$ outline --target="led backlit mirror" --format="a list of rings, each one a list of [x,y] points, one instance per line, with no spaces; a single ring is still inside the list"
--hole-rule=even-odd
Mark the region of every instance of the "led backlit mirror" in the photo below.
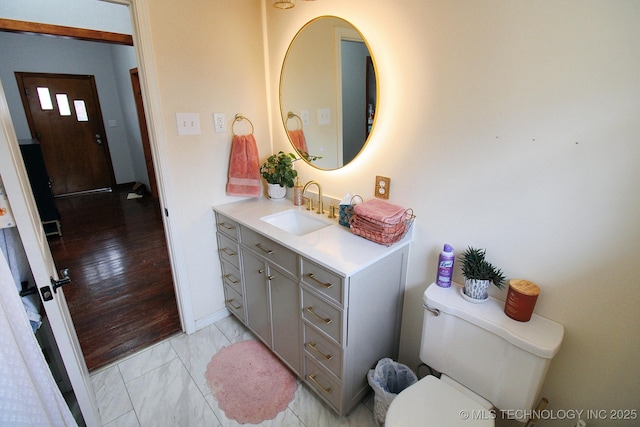
[[[309,164],[321,169],[337,169],[349,163],[362,151],[372,131],[377,107],[377,87],[375,67],[370,50],[362,34],[351,24],[343,19],[331,16],[322,16],[307,23],[296,35],[289,47],[282,68],[280,83],[280,104],[282,120],[292,145]]]

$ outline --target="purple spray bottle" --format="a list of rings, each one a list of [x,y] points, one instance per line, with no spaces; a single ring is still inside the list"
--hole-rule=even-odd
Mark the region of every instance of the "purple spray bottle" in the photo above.
[[[449,245],[445,243],[443,250],[439,256],[438,266],[437,281],[437,285],[441,287],[447,288],[451,286],[454,262],[455,257],[453,252],[453,248]]]

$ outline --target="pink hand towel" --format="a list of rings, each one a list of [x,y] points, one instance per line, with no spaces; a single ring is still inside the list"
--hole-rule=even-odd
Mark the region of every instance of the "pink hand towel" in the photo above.
[[[308,148],[303,130],[301,129],[296,129],[294,130],[289,130],[288,132],[292,142],[294,146],[300,153],[304,155],[308,155]]]
[[[226,191],[228,195],[255,197],[260,196],[261,190],[258,149],[253,134],[247,135],[234,135],[232,142]]]
[[[395,224],[403,220],[406,215],[406,209],[401,207],[379,199],[372,199],[365,202],[355,205],[354,210],[355,213],[364,217],[387,224]]]

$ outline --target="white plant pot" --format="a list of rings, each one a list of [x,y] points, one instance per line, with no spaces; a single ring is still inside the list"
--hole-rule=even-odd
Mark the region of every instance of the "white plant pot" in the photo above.
[[[278,200],[282,199],[286,197],[287,187],[283,187],[278,184],[274,184],[268,183],[268,195],[270,199]]]
[[[483,302],[487,300],[489,296],[488,291],[489,285],[493,282],[487,280],[466,279],[464,286],[464,295],[467,299],[474,300],[474,302]]]

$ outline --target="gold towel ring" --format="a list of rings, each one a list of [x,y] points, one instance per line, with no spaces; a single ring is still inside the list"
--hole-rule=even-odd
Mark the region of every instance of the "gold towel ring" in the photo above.
[[[290,111],[287,114],[287,118],[286,122],[287,122],[291,119],[296,119],[296,120],[298,124],[298,128],[295,130],[299,129],[301,129],[303,128],[303,124],[301,118],[297,115]],[[287,130],[289,130],[287,125]]]
[[[254,127],[251,121],[247,118],[243,116],[239,113],[238,112],[235,116],[234,121],[232,125],[232,136],[235,136],[234,127],[237,121],[238,122],[244,120],[248,121],[251,127],[251,134],[255,133],[254,132]]]

